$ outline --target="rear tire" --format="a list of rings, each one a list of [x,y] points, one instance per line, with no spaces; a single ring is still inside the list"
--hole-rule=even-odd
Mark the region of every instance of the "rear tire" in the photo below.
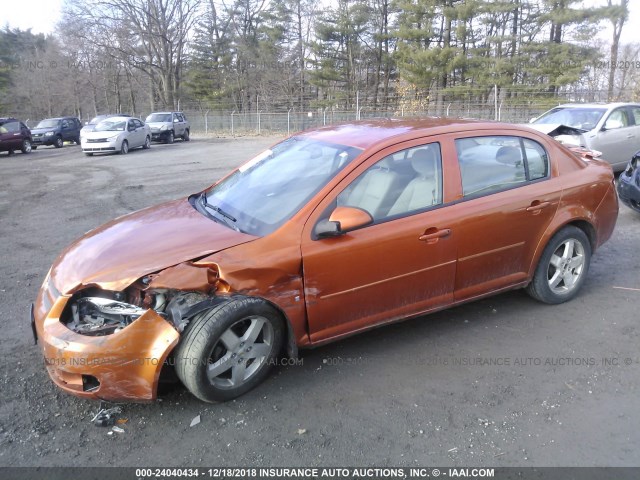
[[[183,141],[188,142],[186,141],[190,141],[190,134],[189,130],[185,130],[185,131],[182,137]]]
[[[574,226],[566,226],[552,237],[542,253],[539,263],[535,271],[533,279],[526,289],[528,294],[537,300],[549,304],[559,304],[573,299],[578,293],[586,278],[590,263],[591,255],[591,245],[587,236],[584,231]]]
[[[26,139],[24,139],[22,144],[21,151],[24,154],[30,153],[32,150],[32,144],[30,140]]]
[[[143,149],[149,149],[151,145],[151,141],[149,136],[147,136],[143,145]]]
[[[265,301],[254,297],[237,296],[213,307],[192,319],[176,349],[175,358],[176,372],[181,381],[192,394],[205,402],[226,401],[233,399],[249,391],[265,380],[282,348],[285,329],[283,320],[279,313]]]

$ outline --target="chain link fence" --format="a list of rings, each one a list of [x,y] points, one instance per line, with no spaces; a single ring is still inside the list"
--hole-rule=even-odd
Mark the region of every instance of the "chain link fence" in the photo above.
[[[572,102],[605,102],[608,94],[604,91],[574,91],[558,93],[501,89],[496,88],[481,92],[477,90],[439,95],[433,92],[428,95],[416,95],[405,97],[395,97],[384,102],[387,107],[373,106],[372,102],[362,99],[349,108],[339,106],[302,109],[296,106],[286,109],[270,109],[268,104],[264,110],[238,112],[232,108],[217,108],[205,109],[201,105],[183,104],[181,108],[190,121],[192,133],[231,136],[248,135],[290,134],[302,130],[345,122],[375,118],[394,118],[436,116],[493,120],[511,123],[526,123],[554,106]],[[627,101],[638,100],[630,92],[623,100]],[[295,99],[290,102],[295,105]]]

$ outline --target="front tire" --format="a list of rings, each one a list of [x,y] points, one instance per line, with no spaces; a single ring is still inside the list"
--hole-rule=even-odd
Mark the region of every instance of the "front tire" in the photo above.
[[[251,390],[263,381],[267,376],[281,350],[284,334],[284,322],[279,313],[265,301],[257,298],[238,296],[215,306],[198,315],[190,322],[176,350],[175,357],[176,372],[181,381],[192,394],[205,402],[226,401],[233,399]]]
[[[122,155],[126,155],[129,151],[129,146],[127,140],[123,140],[120,151],[121,156]]]
[[[54,144],[55,148],[62,148],[64,143],[62,138],[60,137],[56,137],[55,142]]]
[[[173,144],[174,142],[174,132],[172,131],[170,131],[166,137],[166,143],[169,144]]]
[[[567,226],[554,235],[545,248],[543,252],[531,282],[527,287],[528,294],[537,300],[549,304],[559,304],[573,299],[578,293],[586,278],[591,258],[591,245],[584,231],[574,226]]]
[[[24,139],[22,144],[21,151],[24,154],[30,153],[31,152],[33,147],[32,146],[31,141],[28,140],[28,139]]]

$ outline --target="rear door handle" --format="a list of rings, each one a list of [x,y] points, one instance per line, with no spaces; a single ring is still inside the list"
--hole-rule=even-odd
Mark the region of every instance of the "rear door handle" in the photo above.
[[[526,208],[527,211],[536,213],[549,206],[552,203],[545,201],[546,202],[541,202],[537,200],[533,202],[532,202],[530,206]]]
[[[447,228],[443,229],[438,229],[434,227],[426,230],[424,234],[419,237],[419,241],[424,241],[430,244],[436,243],[440,238],[446,237],[451,234],[451,229]]]

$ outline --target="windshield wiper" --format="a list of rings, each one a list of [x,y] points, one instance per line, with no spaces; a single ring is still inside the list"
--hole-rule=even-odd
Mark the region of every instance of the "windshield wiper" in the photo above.
[[[214,211],[220,215],[225,223],[226,224],[233,229],[240,232],[241,231],[235,224],[237,221],[237,219],[216,205],[210,204],[207,199],[206,192],[203,192],[200,197],[201,204],[205,207],[210,209]],[[227,222],[227,218],[229,220],[234,223]]]

